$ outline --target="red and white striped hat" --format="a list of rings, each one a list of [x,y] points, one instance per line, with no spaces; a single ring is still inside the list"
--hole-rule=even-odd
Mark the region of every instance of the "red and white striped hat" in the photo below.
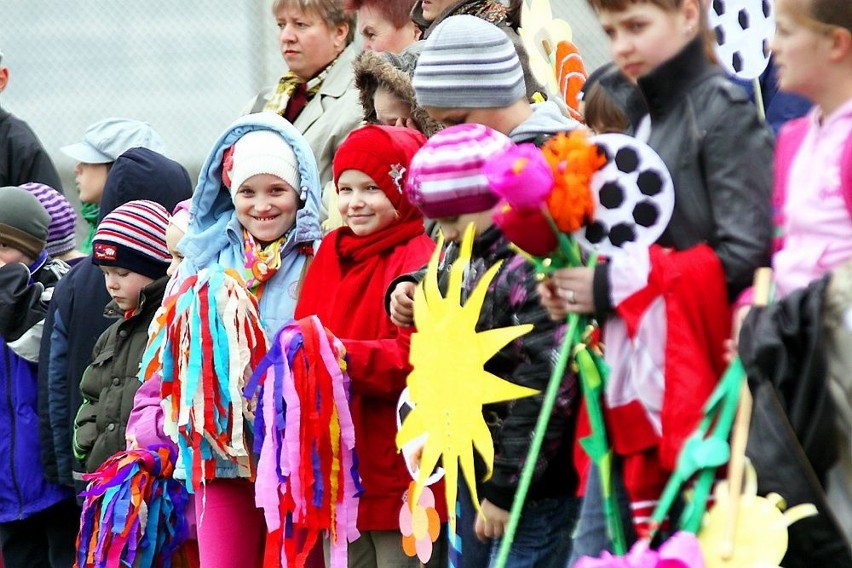
[[[166,232],[170,215],[163,205],[147,200],[136,200],[121,205],[105,216],[99,225],[92,242],[93,250],[92,262],[97,265],[120,267],[151,278],[157,279],[165,275],[171,259],[166,242]]]

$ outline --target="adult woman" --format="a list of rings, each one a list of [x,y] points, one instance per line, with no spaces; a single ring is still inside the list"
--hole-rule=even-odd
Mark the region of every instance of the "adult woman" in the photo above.
[[[347,0],[346,9],[357,13],[358,31],[362,37],[364,50],[369,51],[399,53],[420,38],[421,30],[410,18],[410,13],[415,0],[396,0],[392,2],[385,0]]]
[[[315,156],[323,187],[332,180],[332,160],[337,148],[350,131],[359,125],[361,111],[352,73],[352,64],[357,53],[352,43],[355,28],[353,15],[343,11],[343,0],[274,0],[271,10],[279,28],[279,44],[282,55],[289,69],[279,81],[277,86],[258,95],[252,106],[252,112],[270,110],[282,116],[292,123],[308,142]]]

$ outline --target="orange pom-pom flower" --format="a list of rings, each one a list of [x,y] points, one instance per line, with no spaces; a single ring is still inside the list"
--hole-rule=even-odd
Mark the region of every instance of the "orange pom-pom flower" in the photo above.
[[[548,140],[542,148],[543,155],[550,165],[554,175],[554,186],[547,202],[549,212],[559,230],[566,233],[574,232],[593,218],[594,208],[590,184],[593,174],[606,164],[606,158],[599,150],[597,146],[589,141],[586,131],[578,128],[567,134],[561,133]]]

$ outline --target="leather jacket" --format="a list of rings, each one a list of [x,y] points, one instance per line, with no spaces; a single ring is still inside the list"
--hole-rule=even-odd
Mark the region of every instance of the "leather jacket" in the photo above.
[[[658,243],[681,251],[706,241],[714,250],[724,266],[729,296],[732,300],[752,282],[754,269],[769,264],[773,227],[771,207],[773,150],[774,143],[771,131],[759,118],[757,110],[743,90],[728,79],[721,68],[706,59],[702,38],[691,41],[679,54],[638,80],[638,86],[648,105],[651,127],[648,143],[659,154],[670,170],[675,188],[675,208],[671,221]]]
[[[681,251],[701,243],[707,243],[719,257],[725,271],[729,300],[733,300],[750,285],[756,268],[769,265],[773,227],[771,204],[774,141],[770,129],[759,119],[757,110],[743,90],[728,79],[721,68],[707,60],[701,38],[696,38],[671,59],[639,79],[636,97],[644,97],[649,112],[650,130],[647,142],[660,156],[670,171],[675,189],[675,207],[670,223],[657,243]],[[607,265],[599,265],[595,277],[595,305],[599,318],[611,308]]]

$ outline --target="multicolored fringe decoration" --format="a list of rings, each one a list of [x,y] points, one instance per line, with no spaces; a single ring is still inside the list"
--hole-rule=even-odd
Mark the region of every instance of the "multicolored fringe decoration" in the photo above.
[[[142,359],[141,376],[145,381],[160,369],[162,375],[161,394],[164,411],[164,430],[179,446],[179,463],[185,467],[188,491],[194,492],[204,483],[216,476],[216,457],[236,464],[238,477],[253,479],[255,466],[244,426],[253,420],[252,402],[243,397],[243,388],[267,349],[267,339],[261,324],[256,298],[246,289],[237,272],[215,265],[200,271],[181,282],[176,293],[167,299],[152,324],[149,342]]]
[[[136,568],[170,568],[174,566],[173,557],[190,533],[185,513],[189,497],[182,483],[171,478],[174,467],[175,456],[168,446],[159,446],[149,449],[136,449],[118,453],[112,456],[93,473],[84,475],[89,482],[88,488],[81,495],[85,498],[82,511],[75,568],[109,568],[132,565]]]
[[[276,335],[268,352],[250,380],[244,395],[250,398],[259,392],[254,429],[255,433],[254,448],[259,455],[256,483],[256,503],[264,509],[268,531],[264,566],[275,567],[302,566],[323,531],[327,531],[331,544],[331,568],[347,566],[348,543],[360,536],[356,527],[358,496],[362,491],[357,467],[354,428],[349,408],[350,379],[346,372],[345,348],[342,343],[324,328],[316,315],[286,324]]]

